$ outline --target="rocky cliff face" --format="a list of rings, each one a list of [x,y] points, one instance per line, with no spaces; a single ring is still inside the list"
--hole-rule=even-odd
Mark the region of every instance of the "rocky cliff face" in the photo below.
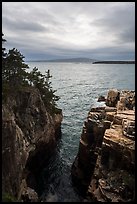
[[[133,201],[134,199],[135,186],[134,185],[135,180],[134,176],[135,158],[135,91],[126,91],[110,90],[108,93],[106,100],[106,107],[97,107],[93,108],[89,111],[87,119],[84,124],[82,134],[80,140],[79,149],[78,154],[73,164],[72,169],[72,177],[75,184],[95,201],[108,202],[120,202]]]
[[[3,194],[8,194],[20,199],[23,194],[25,198],[26,192],[30,195],[36,197],[31,201],[36,201],[37,197],[36,193],[30,188],[35,187],[35,183],[36,185],[35,179],[30,179],[30,177],[39,171],[43,164],[49,157],[52,153],[54,148],[56,144],[57,139],[61,130],[62,113],[53,115],[49,114],[41,98],[39,91],[36,89],[28,88],[24,89],[17,94],[16,98],[11,96],[6,103],[2,105],[2,188]]]

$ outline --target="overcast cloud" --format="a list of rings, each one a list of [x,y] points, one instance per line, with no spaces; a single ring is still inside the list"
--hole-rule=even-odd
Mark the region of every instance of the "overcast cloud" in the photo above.
[[[16,48],[24,55],[26,60],[49,59],[80,57],[87,57],[95,59],[116,60],[134,60],[135,50],[135,2],[2,2],[2,30],[4,34],[4,38],[8,41],[5,45],[7,49]]]

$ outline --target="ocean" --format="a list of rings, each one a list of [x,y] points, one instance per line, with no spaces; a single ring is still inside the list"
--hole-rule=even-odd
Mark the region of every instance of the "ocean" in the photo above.
[[[55,153],[51,158],[47,166],[40,175],[39,180],[39,189],[42,201],[46,202],[83,202],[85,198],[83,198],[75,188],[72,183],[71,178],[71,167],[77,154],[79,145],[79,141],[82,131],[83,122],[84,122],[91,107],[103,104],[97,102],[98,97],[102,95],[106,96],[108,90],[114,88],[120,90],[135,90],[135,64],[101,64],[79,63],[57,63],[35,62],[27,62],[31,69],[34,67],[38,67],[41,72],[43,73],[49,69],[52,76],[51,80],[53,89],[57,90],[56,95],[60,96],[60,100],[58,102],[58,107],[62,109],[63,113],[63,119],[61,128],[62,130],[62,134],[61,138],[58,143]]]

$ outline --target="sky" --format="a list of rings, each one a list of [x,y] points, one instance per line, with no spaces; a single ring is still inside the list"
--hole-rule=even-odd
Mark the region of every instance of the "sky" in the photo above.
[[[2,2],[2,31],[7,42],[3,45],[8,49],[17,48],[25,57],[26,60],[41,60],[82,57],[100,60],[134,60],[135,56],[135,2]]]

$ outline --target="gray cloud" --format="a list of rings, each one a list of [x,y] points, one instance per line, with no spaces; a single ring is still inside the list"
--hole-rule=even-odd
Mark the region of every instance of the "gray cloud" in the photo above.
[[[131,42],[135,42],[135,11],[133,6],[129,5],[130,6],[124,5],[124,7],[118,7],[117,9],[113,6],[109,11],[109,12],[105,14],[105,12],[103,17],[94,21],[94,25],[101,28],[104,33],[110,33],[111,35],[115,35],[115,38],[116,36],[118,42],[124,42],[126,43]]]
[[[18,20],[19,19],[12,20],[14,19],[10,19],[6,17],[3,17],[3,25],[5,25],[5,27],[13,31],[16,30],[16,31],[20,31],[23,32],[21,31],[27,32],[25,31],[31,32],[29,31],[34,32],[39,32],[44,31],[47,29],[39,23],[31,21],[32,22],[27,21],[22,19],[20,22],[20,24]]]
[[[134,44],[135,42],[135,25],[132,24],[130,25],[126,28],[121,31],[118,36],[121,41],[127,43],[125,42],[132,43]]]
[[[27,59],[61,58],[64,57],[79,57],[79,56],[95,58],[120,58],[124,59],[130,58],[134,59],[135,39],[135,12],[134,10],[135,6],[134,2],[2,2],[2,30],[7,41],[7,49],[15,47],[23,52],[23,53]]]

